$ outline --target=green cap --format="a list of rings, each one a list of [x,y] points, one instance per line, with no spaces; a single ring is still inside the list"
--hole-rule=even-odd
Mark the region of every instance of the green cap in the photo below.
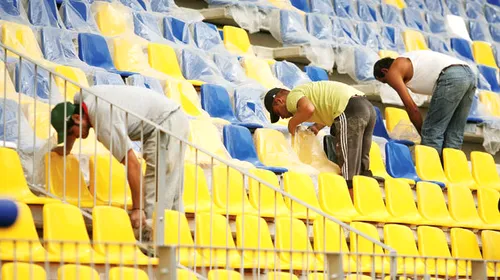
[[[63,143],[65,138],[64,131],[65,126],[68,127],[74,123],[71,117],[77,109],[75,105],[70,102],[66,102],[64,103],[59,103],[52,109],[51,114],[51,123],[58,135],[58,144]]]

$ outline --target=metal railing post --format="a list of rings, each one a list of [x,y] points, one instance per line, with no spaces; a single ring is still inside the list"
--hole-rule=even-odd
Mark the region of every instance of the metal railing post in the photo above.
[[[177,273],[176,251],[177,247],[171,246],[159,246],[158,251],[159,263],[157,268],[156,279],[161,280],[176,280],[177,276],[176,271]]]
[[[327,261],[327,279],[344,279],[343,262],[343,257],[342,253],[327,253],[326,252],[325,257]]]
[[[167,143],[167,134],[159,129],[158,128],[156,136],[157,137],[156,148],[156,166],[155,170],[156,184],[156,199],[155,218],[156,234],[155,238],[157,247],[164,245],[164,223],[165,201],[164,199],[167,187],[173,187],[166,185],[166,171],[168,167],[167,164],[167,153],[166,146],[162,147],[161,143]],[[174,258],[175,260],[175,253]]]

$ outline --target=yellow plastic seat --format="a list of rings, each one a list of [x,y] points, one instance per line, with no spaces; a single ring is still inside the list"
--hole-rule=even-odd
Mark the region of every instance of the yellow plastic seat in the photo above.
[[[213,167],[212,178],[212,191],[214,203],[227,214],[232,215],[250,214],[257,215],[257,210],[249,202],[245,188],[245,179],[243,174],[236,170],[223,165]]]
[[[16,51],[33,59],[38,60],[43,60],[43,55],[36,38],[33,32],[29,26],[13,22],[1,21],[0,23],[2,27],[2,43],[6,46],[11,48]],[[18,57],[14,53],[9,52],[7,53],[9,56]]]
[[[239,272],[230,270],[220,269],[213,269],[209,271],[207,280],[243,280],[243,278]]]
[[[267,276],[267,279],[270,280],[299,280],[299,278],[297,276],[290,273],[284,272],[269,272]]]
[[[320,218],[322,219],[316,219],[313,224],[314,248],[315,252],[321,252],[318,256],[319,261],[322,263],[324,262],[324,258],[322,252],[338,252],[343,254],[343,270],[346,272],[352,272],[356,271],[356,262],[349,255],[349,249],[346,242],[346,238],[344,234],[343,228],[339,225],[329,220],[327,220]]]
[[[222,267],[241,268],[241,257],[236,248],[232,235],[231,230],[225,217],[219,214],[202,213],[196,215],[196,228],[195,235],[196,233],[195,241],[197,246],[205,246],[222,247],[227,249],[201,249],[201,254],[206,260],[210,262],[210,267]],[[252,268],[252,263],[244,263],[243,266],[248,268]]]
[[[3,61],[0,61],[0,97],[4,99],[4,93],[6,93],[5,97],[10,98],[14,100],[19,100],[16,98],[18,94],[15,89],[14,85],[8,71],[7,72],[6,79],[4,79],[5,75],[5,65]]]
[[[95,194],[99,200],[114,206],[119,207],[127,206],[127,208],[131,208],[132,206],[131,190],[126,177],[125,166],[109,155],[97,155],[97,157],[91,155],[89,165],[90,181],[89,179],[91,193]],[[112,173],[112,178],[108,175]]]
[[[322,280],[327,279],[327,277],[326,273],[322,272],[315,272],[313,273],[309,273],[307,277],[307,280]]]
[[[60,74],[69,80],[77,83],[85,87],[89,87],[89,85],[85,73],[80,69],[68,66],[58,66],[54,69],[56,73]],[[60,93],[61,93],[62,97],[68,101],[73,102],[74,96],[80,92],[80,89],[81,88],[70,82],[67,82],[59,77],[55,77],[55,81]]]
[[[410,257],[397,257],[397,269],[398,273],[410,274],[415,274],[420,275],[425,273],[425,265],[421,258],[417,248],[412,230],[408,227],[403,225],[387,224],[384,227],[384,243],[396,250],[399,254]],[[430,273],[432,271],[426,270]]]
[[[315,188],[312,180],[310,176],[306,174],[291,171],[284,173],[283,178],[284,190],[292,196],[299,198],[303,202],[308,204],[318,209],[321,209],[318,199],[316,195]],[[294,201],[285,197],[285,202],[288,207],[293,213],[292,215],[296,218],[303,219],[314,219],[319,216],[315,211],[311,211],[307,208]]]
[[[495,59],[490,43],[481,41],[473,41],[472,44],[472,50],[475,62],[479,64],[485,65],[491,67],[498,68]]]
[[[470,230],[459,228],[452,228],[450,231],[451,245],[452,255],[454,258],[475,259],[483,259],[480,249],[476,234]],[[462,260],[458,260],[457,265],[461,271],[467,271],[470,276],[471,274],[471,263]],[[494,276],[495,273],[489,268],[487,268],[487,272],[488,276]]]
[[[500,98],[497,93],[492,92],[488,91],[481,91],[479,94],[479,98],[480,102],[492,116],[496,117],[500,117]]]
[[[191,249],[195,246],[187,219],[184,214],[173,210],[165,210],[165,231],[164,241],[166,245],[177,246],[184,246],[178,249],[177,258],[182,265],[190,267],[208,265],[208,262],[199,254],[198,250]]]
[[[279,268],[279,257],[275,251],[268,226],[265,220],[256,216],[248,215],[244,215],[236,217],[236,243],[238,248],[243,248],[248,249],[241,252],[245,262],[253,263],[252,267],[256,269],[270,269]],[[269,251],[255,251],[255,249],[267,250]]]
[[[428,146],[420,145],[415,145],[415,162],[417,174],[422,180],[441,182],[445,184],[447,188],[451,187],[442,167],[440,157],[437,151],[433,148]]]
[[[143,254],[140,249],[136,246],[136,241],[129,216],[125,210],[120,208],[109,206],[95,206],[92,212],[92,227],[93,233],[94,249],[97,253],[105,255],[107,263],[125,265],[148,265],[157,264],[157,259],[152,259]]]
[[[404,109],[401,109],[393,107],[386,107],[384,111],[386,123],[386,125],[388,132],[392,132],[393,129],[397,126],[399,122],[403,121],[404,122],[411,122],[407,113]]]
[[[5,260],[27,261],[31,262],[36,261],[46,261],[46,251],[40,243],[38,235],[35,226],[30,208],[25,203],[16,202],[18,209],[18,215],[14,224],[9,227],[0,228],[0,259]],[[48,255],[49,259],[52,256]]]
[[[384,0],[384,2],[385,4],[394,6],[400,9],[402,9],[406,7],[406,4],[404,0]]]
[[[172,77],[181,80],[186,80],[181,71],[177,57],[174,49],[168,45],[156,43],[148,43],[148,57],[149,65],[154,69]],[[201,86],[204,82],[197,80],[189,80],[190,84],[197,86]]]
[[[388,57],[396,59],[399,55],[396,51],[388,50],[379,50],[378,54],[380,58],[383,58]]]
[[[259,214],[263,217],[271,217],[288,216],[292,214],[285,204],[283,196],[279,193],[251,178],[249,178],[249,200],[252,206],[260,211]],[[272,171],[261,169],[251,169],[249,172],[263,181],[279,189],[281,188],[277,177]]]
[[[277,87],[283,87],[283,84],[277,79],[273,75],[270,67],[267,61],[263,59],[254,57],[245,57],[243,65],[247,76],[252,79],[256,80],[260,84],[266,88],[269,89]]]
[[[471,192],[468,188],[461,186],[457,186],[448,189],[448,205],[451,216],[457,221],[463,225],[467,227],[479,229],[500,229],[500,224],[493,225],[489,225],[484,223],[479,216],[475,206],[474,199]]]
[[[312,167],[301,162],[289,143],[281,132],[277,130],[265,128],[259,128],[254,133],[254,141],[259,159],[264,165],[269,166],[282,167],[286,168],[290,171],[293,171],[305,173],[312,175],[320,174],[317,170]]]
[[[225,47],[228,51],[234,54],[241,55],[246,55],[255,56],[247,33],[244,29],[237,27],[226,25],[223,28],[223,39]]]
[[[414,200],[413,193],[409,185],[405,182],[398,179],[390,179],[385,181],[385,199],[387,207],[388,212],[394,217],[390,219],[390,221],[399,223],[410,224],[427,224],[419,213],[416,205]]]
[[[387,258],[379,256],[384,254],[382,247],[375,245],[369,240],[351,231],[350,234],[350,248],[351,254],[372,254],[380,255],[374,257],[367,255],[352,255],[352,257],[356,262],[358,266],[357,271],[366,272],[370,272],[374,269],[376,273],[386,273],[390,272],[390,264]],[[381,241],[376,227],[372,224],[361,222],[354,222],[350,224],[350,226],[371,238],[377,241]]]
[[[208,118],[210,117],[208,113],[202,109],[200,99],[196,90],[188,81],[182,80],[175,80],[171,79],[165,81],[165,88],[166,96],[171,99],[179,103],[184,111],[189,115],[198,118]]]
[[[109,280],[149,280],[148,274],[144,271],[143,270],[130,267],[114,267],[109,270]]]
[[[62,266],[57,270],[58,280],[81,280],[85,279],[92,280],[99,280],[100,278],[98,272],[93,268],[89,266],[83,265],[71,264],[67,264]]]
[[[128,22],[132,22],[132,18],[128,10],[125,6],[114,3],[96,3],[93,7],[95,15],[95,19],[101,33],[105,36],[114,36],[121,35],[129,30]]]
[[[451,187],[458,185],[466,186],[470,189],[474,190],[478,188],[478,186],[473,177],[469,167],[465,153],[461,150],[448,148],[443,148],[443,155],[444,169],[446,176],[449,181]]]
[[[475,180],[481,187],[493,188],[500,191],[500,177],[498,174],[493,156],[484,152],[474,151],[470,154],[472,165],[472,173]]]
[[[45,140],[51,138],[56,141],[57,134],[55,130],[50,123],[50,113],[52,108],[54,104],[50,105],[47,103],[43,102],[38,99],[36,100],[33,98],[23,94],[21,101],[21,107],[25,117],[38,138]],[[3,96],[3,92],[0,92],[0,96]],[[18,101],[17,97],[15,100]]]
[[[368,280],[372,279],[371,276],[364,275],[360,274],[350,274],[345,277],[345,280]]]
[[[450,252],[445,234],[440,228],[428,226],[420,226],[417,230],[419,251],[421,256],[428,257],[432,257],[424,261],[427,267],[427,273],[430,275],[442,275],[447,276],[464,275],[465,271],[459,270],[455,261],[442,259],[443,258],[450,258],[452,257]]]
[[[403,38],[405,46],[405,48],[407,52],[419,50],[427,50],[429,49],[426,42],[425,38],[421,32],[414,30],[413,30],[408,29],[403,32]]]
[[[389,213],[386,208],[383,201],[381,191],[378,183],[375,179],[363,176],[354,176],[353,181],[354,205],[356,209],[360,215],[359,220],[365,221],[384,222],[391,220],[393,217]]]
[[[500,260],[500,232],[496,231],[489,230],[485,230],[481,232],[482,249],[483,255],[484,260],[492,260],[498,263],[488,263],[488,268],[493,271],[498,275],[495,276],[500,276],[500,263],[497,262]]]
[[[61,258],[61,261],[67,263],[104,263],[104,255],[96,253],[92,248],[83,216],[79,208],[69,204],[48,204],[43,209],[43,221],[44,225],[43,230],[44,240],[47,242],[45,246],[48,252],[57,257]]]
[[[6,263],[2,264],[1,274],[2,280],[29,280],[33,279],[37,280],[39,279],[44,280],[42,279],[47,279],[45,270],[42,266],[30,263],[14,262],[16,263]]]
[[[191,164],[186,163],[184,166],[184,184],[183,195],[184,211],[187,213],[195,213],[208,212],[213,211],[217,213],[223,213],[223,209],[221,209],[216,205],[212,201],[206,180],[205,175],[201,167]]]
[[[0,180],[0,196],[28,204],[36,204],[59,203],[61,202],[59,200],[37,196],[31,192],[28,185],[25,177],[23,171],[20,159],[16,151],[12,149],[2,147],[0,150],[0,176],[3,180]]]
[[[279,255],[281,262],[288,264],[290,269],[299,270],[305,270],[322,271],[324,266],[313,252],[313,249],[310,242],[306,225],[301,221],[295,218],[287,217],[277,218],[276,222],[275,245],[277,250],[280,250]],[[292,251],[312,252],[310,253],[299,253],[301,252],[289,253]]]
[[[184,269],[182,269],[178,268],[176,272],[177,274],[177,279],[180,280],[198,280],[198,278],[194,272]]]
[[[319,191],[318,192],[320,208],[326,213],[344,222],[349,222],[352,220],[356,220],[360,216],[354,206],[349,193],[345,179],[342,176],[331,173],[320,173],[318,180]]]
[[[479,215],[484,222],[488,224],[500,224],[500,213],[498,210],[498,203],[500,198],[500,194],[497,190],[489,188],[482,188],[477,191],[478,209]]]
[[[434,225],[449,227],[457,226],[460,224],[451,217],[446,204],[445,200],[444,195],[441,189],[437,184],[422,181],[417,183],[417,193],[418,209],[421,216],[427,221],[428,221]]]

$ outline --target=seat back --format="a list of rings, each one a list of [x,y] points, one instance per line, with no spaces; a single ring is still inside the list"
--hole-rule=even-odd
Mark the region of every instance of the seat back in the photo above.
[[[115,37],[111,39],[113,47],[113,61],[116,68],[121,71],[141,72],[149,68],[148,62],[145,53],[143,52],[143,48],[141,44],[137,42],[124,37]]]
[[[384,0],[383,2],[387,5],[389,5],[399,9],[402,9],[406,7],[406,3],[402,0]]]
[[[127,25],[132,21],[131,15],[128,9],[124,6],[114,3],[102,2],[98,2],[92,6],[95,10],[95,19],[99,29],[102,35],[111,37],[121,35],[128,31],[131,31],[131,26]]]
[[[165,81],[165,90],[167,97],[177,102],[181,105],[183,110],[189,115],[195,117],[204,118],[208,117],[208,113],[205,112],[201,107],[201,103],[198,94],[194,88],[191,83],[185,80],[175,80],[171,79]],[[163,92],[161,85],[159,85],[159,91],[160,89],[162,94]]]
[[[255,145],[258,156],[262,163],[268,166],[285,166],[289,163],[292,156],[298,157],[293,151],[290,145],[287,141],[282,133],[276,130],[272,129],[261,128],[256,130],[254,134]],[[290,151],[292,151],[293,155],[290,155]]]
[[[407,52],[419,50],[428,50],[428,47],[425,39],[422,33],[419,32],[414,30],[405,30],[403,33],[403,37],[406,49]]]
[[[334,34],[332,31],[333,23],[329,16],[323,13],[322,14],[318,13],[310,13],[306,15],[306,24],[307,30],[311,35],[320,40],[333,41],[334,39]]]
[[[428,24],[429,28],[432,33],[437,33],[439,34],[446,33],[446,24],[444,18],[440,15],[433,13],[428,13],[424,16],[426,16],[426,20]]]
[[[443,154],[444,170],[448,180],[453,183],[457,183],[464,182],[462,183],[470,182],[471,185],[476,185],[468,164],[467,159],[465,153],[461,150],[449,148],[443,148]]]
[[[80,59],[90,65],[107,69],[113,69],[114,67],[110,52],[107,44],[105,38],[97,34],[87,33],[79,33],[78,36],[78,55]]]
[[[487,84],[485,86],[483,81],[479,80],[479,88],[483,90],[483,88],[487,90],[490,89],[495,92],[500,92],[500,88],[499,79],[498,77],[499,73],[498,69],[493,67],[483,65],[479,65],[476,67],[478,67],[480,74],[486,80]]]
[[[109,280],[123,280],[127,279],[142,280],[149,280],[148,274],[143,270],[137,268],[129,267],[114,267],[109,270]]]
[[[89,84],[85,74],[81,69],[73,67],[61,65],[55,68],[55,72],[63,76],[67,79],[74,82],[79,84],[85,87],[89,87]],[[73,101],[76,94],[80,92],[81,88],[74,84],[66,82],[62,79],[58,77],[55,77],[55,81],[61,95],[69,101]]]
[[[305,20],[304,16],[294,11],[290,10],[280,10],[279,15],[280,16],[279,21],[280,33],[279,31],[280,38],[277,38],[284,44],[289,44],[293,45],[306,43],[310,38],[305,25]]]
[[[297,219],[289,217],[284,217],[276,219],[276,228],[275,243],[276,249],[283,251],[279,253],[281,259],[287,263],[297,263],[302,264],[308,263],[310,264],[315,262],[315,257],[312,253],[313,249],[309,240],[307,228],[303,222]],[[312,252],[307,254],[301,253],[290,253],[291,250],[305,252],[303,251]]]
[[[354,253],[363,254],[375,254],[380,255],[384,254],[383,249],[379,246],[374,246],[373,242],[351,231],[350,234],[350,252]],[[353,228],[361,232],[371,238],[375,240],[380,242],[380,238],[377,229],[374,225],[368,223],[360,222],[353,222],[349,225]],[[353,258],[357,261],[358,265],[364,266],[371,265],[374,261],[376,266],[380,266],[383,261],[382,257],[378,256],[373,260],[371,256],[364,255],[362,256],[358,255],[354,255]]]
[[[407,256],[412,256],[407,258],[398,257],[398,266],[405,266],[414,264],[416,257],[420,256],[417,247],[414,236],[412,231],[409,227],[402,225],[390,224],[386,224],[383,229],[384,235],[384,243],[391,247],[395,249],[399,254]]]
[[[225,210],[228,207],[239,207],[241,212],[255,210],[249,202],[245,188],[245,179],[243,174],[236,170],[223,165],[213,167],[212,179],[212,192],[214,201],[216,205]]]
[[[478,211],[480,216],[485,223],[492,224],[500,224],[500,213],[498,210],[500,195],[498,191],[494,189],[490,188],[481,188],[477,190],[478,207]]]
[[[222,40],[220,36],[216,26],[212,24],[203,22],[196,22],[192,24],[193,28],[194,36],[194,40],[197,47],[206,51],[208,51],[222,45]]]
[[[230,155],[234,158],[239,160],[246,161],[253,163],[259,162],[253,141],[251,133],[247,128],[241,126],[235,125],[226,125],[223,129],[223,134],[224,144]]]
[[[109,155],[98,155],[90,157],[89,165],[90,181],[90,191],[100,200],[122,208],[123,205],[132,206],[131,190],[126,178],[125,167],[113,157]],[[112,175],[110,179],[110,174]]]
[[[466,229],[458,228],[452,228],[450,231],[451,246],[452,256],[455,258],[481,259],[483,259],[480,249],[478,241],[475,233],[470,230]],[[470,263],[465,264],[465,261],[458,261],[457,265],[460,269],[471,271],[471,267]]]
[[[204,173],[201,167],[193,164],[186,163],[184,169],[184,183],[183,196],[184,210],[188,213],[195,213],[195,208],[197,212],[208,212],[212,206],[212,201]]]
[[[480,102],[484,105],[491,115],[496,117],[500,117],[500,98],[498,94],[493,92],[485,91],[481,91],[479,95]]]
[[[386,125],[388,132],[392,132],[395,127],[401,122],[410,122],[409,116],[405,110],[393,107],[386,107],[385,110],[385,115]]]
[[[181,80],[185,79],[181,71],[177,57],[174,49],[170,46],[164,44],[154,43],[148,43],[148,55],[149,65],[154,69],[173,77]]]
[[[33,32],[29,26],[24,25],[12,22],[2,22],[1,26],[2,36],[2,43],[6,46],[11,48],[20,53],[29,57],[33,59],[42,59],[43,55],[36,38]],[[6,52],[9,56],[18,57],[10,52]]]
[[[196,274],[190,270],[178,268],[176,272],[177,274],[177,279],[180,280],[197,280],[198,278]],[[210,270],[210,272],[214,270]],[[234,279],[236,279],[235,277]]]
[[[325,81],[329,80],[327,72],[323,69],[315,66],[305,66],[305,70],[310,79],[314,82],[317,81]]]
[[[304,202],[310,205],[319,209],[320,207],[318,199],[315,190],[313,182],[310,176],[306,174],[291,171],[284,173],[283,178],[284,190],[293,196],[299,198]],[[290,209],[295,212],[308,212],[311,217],[315,216],[316,213],[301,205],[285,197],[285,202]]]
[[[500,233],[496,231],[490,230],[484,230],[481,232],[481,236],[483,256],[485,260],[491,260],[498,261],[500,258]],[[493,270],[498,270],[498,263],[495,264],[488,264],[489,267],[495,269]],[[494,268],[496,265],[496,269]]]
[[[41,41],[42,51],[46,59],[52,61],[62,63],[70,63],[74,60],[78,60],[77,52],[73,42],[74,35],[66,30],[46,27],[41,29]]]
[[[177,211],[171,210],[165,210],[164,218],[165,222],[165,234],[164,239],[166,245],[179,246],[193,246],[194,243],[188,221],[184,214]]]
[[[266,208],[272,211],[276,211],[275,215],[276,214],[281,213],[281,214],[289,212],[284,202],[283,196],[279,193],[251,178],[249,178],[249,200],[253,207],[257,209],[262,208],[260,209]],[[267,183],[279,189],[280,185],[277,176],[272,172],[268,170],[260,169],[252,169],[248,172],[253,175],[257,177]]]
[[[440,187],[436,184],[428,182],[417,182],[417,194],[418,208],[420,213],[425,219],[430,220],[440,220],[451,219],[450,215],[448,211],[443,193]]]
[[[3,96],[4,91],[5,92],[6,92],[8,96],[11,94],[14,96],[17,95],[14,85],[11,78],[9,74],[5,75],[5,65],[3,61],[0,61],[0,77],[6,77],[6,79],[3,79],[5,78],[0,79],[0,90]]]
[[[382,177],[382,178],[386,179],[391,178],[389,174],[387,173],[385,165],[383,160],[382,155],[380,148],[377,143],[373,142],[372,142],[369,154],[369,168],[372,172],[374,176]]]
[[[98,30],[97,24],[91,14],[90,5],[86,1],[76,0],[71,0],[67,1],[63,1],[60,8],[60,13],[64,24],[67,29],[80,32],[90,32],[92,31],[97,32]]]
[[[318,193],[320,206],[325,212],[329,214],[337,217],[342,216],[346,216],[350,217],[359,215],[353,205],[347,186],[346,182],[344,178],[336,174],[330,173],[320,173],[318,177],[318,181],[319,191]]]
[[[253,55],[253,51],[247,32],[242,28],[225,25],[223,28],[223,38],[224,44],[227,50],[235,54],[242,55]]]
[[[424,257],[430,257],[426,260],[427,270],[432,274],[436,274],[437,271],[440,274],[442,267],[446,270],[447,274],[457,274],[457,267],[455,261],[440,259],[436,257],[451,258],[451,255],[445,233],[440,228],[428,226],[419,226],[417,230],[418,240],[418,246],[420,254]]]
[[[59,28],[58,13],[55,0],[34,0],[28,2],[28,18],[31,23],[36,26],[49,26]]]
[[[342,227],[332,221],[323,219],[316,219],[313,224],[314,248],[315,252],[336,252],[345,254],[349,254],[349,249],[347,245],[345,235]],[[323,258],[323,254],[319,254],[321,260]]]
[[[264,251],[246,250],[242,251],[242,255],[247,259],[257,264],[259,258],[261,263],[266,262],[272,259],[277,255],[274,251],[274,247],[268,225],[264,219],[253,215],[239,215],[236,219],[236,243],[238,248],[254,249],[259,248],[263,250],[270,250],[268,251]]]
[[[4,197],[9,197],[13,199],[20,199],[26,196],[34,196],[29,188],[23,171],[21,162],[19,156],[15,150],[7,148],[2,147],[0,150],[0,158],[3,160],[0,160],[0,177],[3,178],[0,182],[0,195]]]
[[[267,279],[272,280],[299,280],[299,278],[295,275],[290,273],[284,272],[269,272],[267,276]]]
[[[295,64],[285,61],[278,61],[273,64],[272,68],[275,76],[287,87],[291,89],[302,84],[311,82],[308,76],[298,68]]]
[[[73,279],[84,279],[95,280],[100,279],[98,272],[93,268],[89,266],[76,264],[67,264],[62,266],[57,270],[58,280]]]
[[[478,64],[482,64],[491,67],[498,68],[491,48],[490,43],[481,41],[474,41],[472,44],[472,48],[474,59]]]
[[[196,145],[213,153],[223,158],[228,159],[228,153],[225,148],[223,143],[220,138],[219,133],[216,126],[212,124],[210,120],[199,119],[197,120],[190,120],[190,135],[189,140]],[[204,153],[199,152],[197,157],[198,163],[210,163],[212,158]],[[191,159],[194,164],[195,156],[195,148],[190,148],[191,155]],[[218,163],[215,160],[214,163]]]
[[[358,8],[357,10],[359,18],[363,21],[368,22],[377,22],[379,18],[376,7],[374,4],[367,1],[360,1],[356,4],[358,4]]]
[[[471,47],[469,41],[466,40],[461,38],[451,38],[450,40],[451,48],[458,56],[459,58],[463,58],[467,61],[474,61],[474,59]]]
[[[424,180],[442,182],[446,184],[448,181],[446,177],[442,166],[440,157],[438,153],[434,148],[422,145],[415,145],[415,160],[417,173],[420,178]]]
[[[376,121],[374,130],[373,135],[385,138],[385,139],[390,140],[387,130],[385,126],[381,112],[379,108],[375,106],[374,107],[374,108],[376,112]]]
[[[448,205],[451,216],[456,220],[460,222],[467,222],[483,224],[480,218],[477,211],[471,191],[467,187],[461,186],[454,186],[448,189]]]
[[[196,245],[201,246],[206,246],[223,247],[227,249],[201,249],[201,254],[208,260],[212,260],[212,262],[219,263],[225,261],[231,252],[230,250],[235,248],[235,244],[232,235],[231,230],[225,217],[221,215],[217,214],[204,213],[197,215],[195,237]]]
[[[157,20],[156,16],[154,14],[147,12],[133,12],[134,32],[137,35],[151,42],[163,41],[164,39]]]
[[[334,9],[333,4],[331,1],[327,0],[310,0],[311,12],[314,13],[321,13],[331,15],[333,16],[334,14]]]
[[[2,265],[1,273],[2,279],[13,279],[11,280],[20,279],[46,279],[46,273],[43,267],[39,265],[19,262],[13,263],[6,263]]]
[[[213,269],[209,271],[208,276],[208,280],[243,280],[243,278],[239,272],[233,270],[217,269]]]
[[[427,27],[427,26],[422,16],[421,11],[416,9],[410,8],[406,8],[404,9],[403,10],[403,16],[407,27],[415,29],[422,31],[426,31]]]
[[[385,181],[385,199],[387,207],[388,212],[392,215],[396,217],[412,217],[419,218],[420,216],[416,205],[413,197],[413,193],[411,189],[409,184],[401,180],[397,179],[390,179]]]
[[[273,76],[269,63],[265,60],[260,58],[250,57],[245,57],[244,62],[244,68],[248,77],[255,80],[263,86],[268,89],[276,87],[282,86],[282,83]]]
[[[363,176],[354,176],[353,181],[354,205],[356,209],[360,214],[365,216],[372,215],[376,215],[382,218],[386,217],[389,215],[384,204],[382,197],[381,191],[377,181],[375,179]]]
[[[203,84],[201,87],[201,102],[202,108],[208,112],[212,117],[216,117],[225,119],[231,122],[236,122],[237,120],[234,114],[230,100],[227,92],[225,88],[221,86],[210,84]]]
[[[395,178],[405,178],[418,179],[415,168],[409,148],[405,145],[390,141],[385,145],[386,159],[386,167],[389,174]]]

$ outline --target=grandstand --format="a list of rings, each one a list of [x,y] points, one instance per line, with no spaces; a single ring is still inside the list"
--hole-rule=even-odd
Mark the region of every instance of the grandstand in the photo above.
[[[499,157],[500,83],[500,0],[0,0],[0,199],[13,199],[18,207],[15,224],[0,229],[0,279],[108,279],[113,280],[182,279],[500,279],[500,192]],[[126,169],[98,139],[99,127],[92,129],[87,139],[78,139],[69,155],[62,156],[50,151],[57,145],[56,131],[52,128],[50,110],[59,102],[70,101],[86,92],[100,104],[110,102],[92,91],[93,85],[122,85],[143,87],[176,101],[190,118],[189,139],[184,139],[145,118],[114,104],[109,105],[126,118],[140,119],[142,140],[145,124],[153,128],[158,137],[167,137],[186,149],[185,159],[176,162],[184,168],[183,183],[176,191],[184,203],[181,212],[164,208],[161,197],[166,188],[161,160],[154,167],[143,158],[143,142],[131,143],[140,162],[140,173],[155,172],[158,201],[153,218],[139,228],[133,228],[128,214],[133,204]],[[478,88],[468,120],[463,150],[443,149],[443,161],[434,149],[419,144],[420,139],[393,90],[373,79],[373,64],[380,58],[426,48],[466,60],[478,74]],[[335,162],[327,127],[316,136],[302,128],[293,139],[287,131],[286,119],[272,125],[261,98],[272,87],[293,88],[304,83],[324,80],[342,81],[363,91],[376,108],[377,120],[370,156],[370,169],[380,180],[356,175],[352,198]],[[429,97],[411,93],[424,115],[429,104]],[[169,152],[158,144],[155,155],[163,160]],[[112,118],[99,125],[113,125]]]

